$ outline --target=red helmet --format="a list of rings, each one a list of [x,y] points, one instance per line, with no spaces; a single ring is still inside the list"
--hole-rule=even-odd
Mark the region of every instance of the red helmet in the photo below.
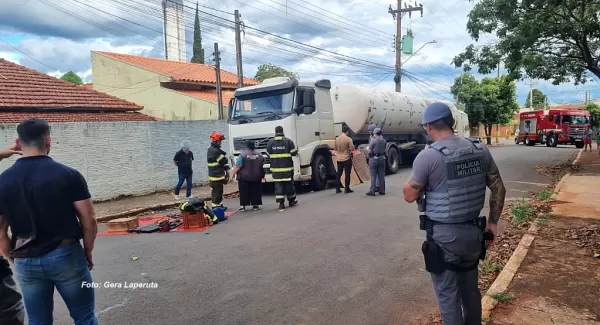
[[[220,133],[215,131],[211,134],[210,138],[212,142],[216,142],[221,140],[225,140],[225,137]]]

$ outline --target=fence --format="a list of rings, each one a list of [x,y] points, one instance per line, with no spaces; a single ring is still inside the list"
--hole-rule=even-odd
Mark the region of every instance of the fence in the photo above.
[[[183,140],[190,140],[190,149],[194,154],[193,168],[194,172],[193,180],[196,185],[208,181],[206,162],[206,151],[210,143],[209,135],[213,131],[221,132],[227,137],[227,123],[225,121],[181,121],[86,123],[60,123],[52,124],[52,145],[50,156],[55,160],[78,170],[87,180],[89,188],[95,200],[107,200],[123,195],[140,195],[173,188],[177,180],[177,168],[173,163],[173,156],[180,147]],[[17,138],[16,125],[0,125],[0,148],[6,148]],[[0,162],[0,170],[3,171],[15,162],[15,157]],[[228,144],[226,140],[223,144],[223,149],[229,153]]]

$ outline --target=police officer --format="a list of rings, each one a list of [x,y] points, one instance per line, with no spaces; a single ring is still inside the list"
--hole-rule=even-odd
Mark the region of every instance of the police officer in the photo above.
[[[369,140],[369,145],[371,142],[375,137],[374,131],[377,127],[376,125],[371,123],[368,127],[369,135],[370,133]],[[379,192],[379,180],[377,180],[375,184],[375,191],[373,192]]]
[[[426,241],[422,247],[427,271],[430,273],[437,298],[444,325],[481,325],[481,297],[478,287],[478,261],[485,256],[485,249],[491,245],[496,231],[496,226],[502,212],[506,192],[496,164],[485,146],[455,135],[452,129],[454,122],[451,110],[446,104],[438,102],[430,104],[425,110],[422,124],[434,142],[427,148],[420,152],[414,161],[412,174],[408,183],[404,185],[404,197],[407,202],[417,202],[424,215],[420,216],[422,230],[426,230]],[[478,216],[485,204],[486,185],[491,189],[491,195],[489,203],[490,213],[487,223],[487,231],[485,217]]]
[[[210,137],[211,143],[207,151],[207,157],[208,173],[211,189],[211,198],[212,208],[219,207],[219,206],[225,208],[223,205],[223,198],[224,186],[227,180],[227,172],[229,169],[228,160],[225,156],[226,152],[221,149],[222,141],[226,139],[220,132],[213,132]]]
[[[369,154],[369,166],[371,178],[371,184],[369,192],[365,194],[369,196],[375,196],[376,188],[377,186],[380,195],[385,195],[385,173],[386,159],[385,155],[386,147],[386,140],[382,136],[382,130],[379,128],[374,128],[374,137],[371,141],[368,148]]]
[[[297,156],[297,148],[292,140],[284,136],[283,127],[277,126],[275,129],[275,137],[267,143],[266,152],[270,159],[270,168],[275,186],[275,192],[276,200],[279,204],[279,211],[285,211],[285,197],[287,197],[290,207],[296,205],[297,203],[293,177],[294,173],[294,164],[291,156]]]

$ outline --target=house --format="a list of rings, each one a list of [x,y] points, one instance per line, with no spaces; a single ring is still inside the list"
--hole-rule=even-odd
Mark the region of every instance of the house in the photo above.
[[[29,118],[38,117],[46,120],[51,123],[62,122],[104,122],[127,121],[153,121],[157,119],[138,112],[144,107],[124,100],[61,80],[0,58],[0,124],[7,124],[18,123]]]
[[[216,87],[216,71],[214,66],[209,65],[175,61],[116,53],[91,51],[92,67],[93,89],[136,103],[145,107],[143,113],[155,117],[167,120],[216,120],[219,116]],[[238,79],[236,74],[221,69],[220,73],[222,92],[222,115],[226,118],[228,103],[237,87]],[[250,78],[244,78],[244,85],[256,85],[261,83]]]

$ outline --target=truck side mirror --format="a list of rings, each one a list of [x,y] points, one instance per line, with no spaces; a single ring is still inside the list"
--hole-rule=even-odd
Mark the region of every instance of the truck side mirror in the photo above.
[[[228,121],[231,120],[233,111],[233,106],[234,98],[232,98],[229,100],[228,107]]]

